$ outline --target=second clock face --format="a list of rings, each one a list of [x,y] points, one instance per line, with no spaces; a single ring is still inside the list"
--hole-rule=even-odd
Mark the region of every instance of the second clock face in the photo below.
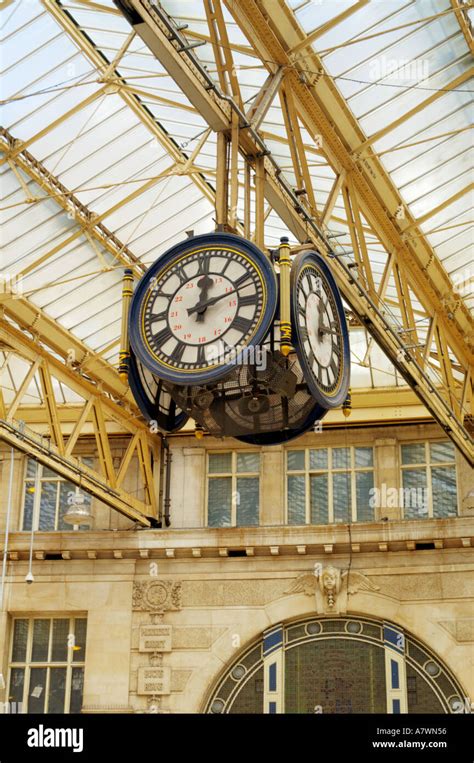
[[[270,264],[262,253],[252,245],[230,234],[212,234],[198,237],[175,248],[158,260],[141,281],[133,299],[131,315],[131,341],[137,354],[148,367],[162,377],[176,383],[207,381],[221,377],[237,359],[240,352],[264,335],[273,318],[276,302],[275,276]]]
[[[349,380],[349,351],[348,334],[344,311],[338,290],[329,269],[321,256],[312,252],[307,252],[295,259],[292,266],[292,318],[298,355],[304,368],[308,384],[315,398],[322,405],[330,408],[340,406],[347,395]]]

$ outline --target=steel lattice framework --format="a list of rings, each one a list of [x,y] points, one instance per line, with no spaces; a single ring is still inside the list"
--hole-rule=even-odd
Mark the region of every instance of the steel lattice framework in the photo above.
[[[180,19],[170,17],[161,3],[144,0],[125,0],[115,5],[73,0],[67,5],[57,0],[41,0],[41,6],[93,66],[95,90],[25,140],[17,137],[14,127],[0,134],[1,163],[14,174],[28,204],[38,202],[31,189],[41,190],[71,221],[70,232],[20,269],[16,276],[31,276],[76,242],[85,240],[105,273],[118,264],[130,267],[138,277],[147,265],[108,220],[147,195],[167,177],[187,178],[213,210],[216,226],[251,237],[263,250],[277,225],[294,237],[293,250],[316,246],[328,259],[353,317],[371,335],[363,362],[368,365],[375,346],[380,346],[398,372],[471,463],[474,459],[470,428],[473,410],[473,322],[466,302],[456,290],[426,231],[426,223],[473,191],[472,182],[415,217],[381,159],[380,142],[437,103],[442,96],[463,87],[474,75],[472,63],[443,82],[443,87],[418,96],[418,102],[369,135],[364,130],[335,83],[317,43],[369,4],[363,0],[307,33],[284,0],[202,0],[196,17]],[[42,460],[51,458],[33,438],[23,438],[15,423],[28,384],[35,377],[40,380],[52,448],[69,480],[78,482],[77,467],[70,455],[83,426],[89,424],[98,441],[102,470],[83,486],[122,512],[146,525],[158,512],[150,454],[156,449],[127,389],[105,356],[119,346],[118,332],[101,351],[89,345],[27,297],[4,290],[0,296],[2,345],[10,356],[17,355],[31,365],[9,406],[2,399],[2,437]],[[99,212],[88,206],[35,152],[35,146],[54,131],[104,98],[117,98],[161,148],[168,159],[154,175]],[[166,96],[146,84],[127,78],[120,68],[139,38],[166,75],[173,81],[176,92]],[[109,18],[127,19],[128,27],[113,55],[106,55],[74,17],[83,8]],[[147,102],[198,117],[203,128],[189,153],[155,117]],[[61,430],[66,413],[57,400],[52,376],[74,386],[85,402],[72,417],[75,429],[66,443]],[[141,503],[120,492],[122,479],[135,449],[142,466],[145,501]],[[252,59],[265,75],[262,86],[247,104],[242,66],[234,59],[243,56]],[[472,57],[473,40],[465,3],[451,0],[451,7],[438,15],[452,14]],[[108,439],[113,430],[129,437],[129,452],[118,472],[112,466]],[[323,198],[313,167],[322,167],[332,183]],[[201,44],[212,52],[212,67],[198,56]],[[275,154],[279,145],[290,160],[285,168]],[[270,117],[277,109],[282,128],[273,128]],[[373,259],[374,249],[383,253],[381,272]],[[347,235],[347,246],[340,245],[337,237]],[[385,406],[394,393],[384,390]],[[75,364],[66,363],[72,352]]]

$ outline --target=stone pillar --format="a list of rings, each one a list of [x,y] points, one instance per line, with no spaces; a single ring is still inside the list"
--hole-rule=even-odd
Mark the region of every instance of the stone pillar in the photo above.
[[[191,528],[204,526],[206,513],[205,504],[206,456],[205,447],[185,447],[182,449],[172,448],[173,458],[171,468],[171,524],[173,528],[180,527]]]
[[[260,494],[261,498],[260,521],[260,525],[280,525],[284,524],[285,511],[285,499],[284,472],[283,457],[284,455],[282,446],[273,446],[271,447],[263,447],[260,452],[261,454],[261,477]]]
[[[400,479],[400,464],[398,442],[396,438],[382,438],[374,441],[375,487],[379,490],[376,494],[377,500],[375,506],[375,520],[379,520],[384,517],[388,517],[391,520],[400,519],[402,515],[399,501],[393,499],[394,494],[399,495]],[[387,499],[391,496],[391,500]]]

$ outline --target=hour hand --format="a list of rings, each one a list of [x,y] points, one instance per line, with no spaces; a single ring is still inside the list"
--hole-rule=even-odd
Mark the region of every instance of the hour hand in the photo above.
[[[199,272],[203,273],[202,277],[198,280],[197,285],[200,289],[199,299],[197,305],[194,307],[198,308],[196,311],[196,322],[204,322],[204,317],[205,309],[204,303],[206,303],[209,289],[213,286],[214,282],[212,278],[208,275],[209,265],[209,258],[200,259],[199,266]]]

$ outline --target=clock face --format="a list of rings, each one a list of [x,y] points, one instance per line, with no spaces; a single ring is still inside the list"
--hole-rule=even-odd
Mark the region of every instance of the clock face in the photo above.
[[[304,252],[295,258],[292,264],[291,278],[292,284],[292,325],[295,336],[295,345],[308,385],[319,404],[329,408],[341,406],[347,395],[349,383],[350,364],[348,330],[341,298],[336,284],[328,266],[322,257],[314,252]]]
[[[150,372],[136,357],[130,347],[129,372],[129,384],[136,402],[147,421],[156,421],[158,427],[165,432],[177,431],[183,427],[189,417],[178,407],[172,397],[166,389],[163,381]]]
[[[239,355],[250,344],[257,344],[266,333],[273,319],[276,305],[276,278],[269,260],[251,243],[230,234],[212,234],[188,240],[170,250],[157,261],[139,283],[132,302],[130,322],[130,341],[137,355],[148,368],[165,380],[183,384],[221,379],[238,361]]]

